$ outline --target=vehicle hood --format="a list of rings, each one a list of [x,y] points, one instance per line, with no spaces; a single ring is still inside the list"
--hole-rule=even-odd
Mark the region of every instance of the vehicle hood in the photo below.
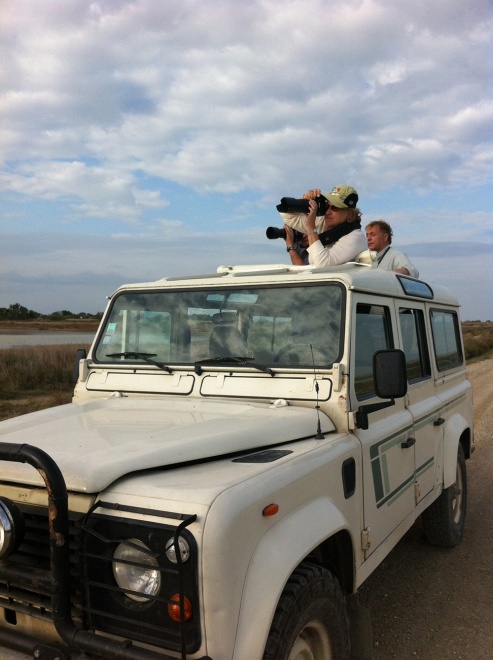
[[[31,445],[41,448],[53,458],[62,472],[69,491],[96,493],[104,489],[117,479],[132,472],[225,455],[312,436],[317,431],[317,411],[313,409],[275,404],[224,402],[175,398],[153,399],[122,397],[60,406],[5,421],[0,423],[0,442]],[[36,469],[29,465],[14,462],[0,461],[0,480],[35,485],[44,483]],[[320,412],[321,429],[325,434],[336,430],[327,416]]]

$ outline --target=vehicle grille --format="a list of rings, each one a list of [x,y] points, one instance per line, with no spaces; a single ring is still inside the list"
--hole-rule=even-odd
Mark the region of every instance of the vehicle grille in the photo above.
[[[17,613],[22,613],[45,620],[51,620],[51,603],[49,586],[50,580],[50,554],[47,509],[18,505],[23,515],[26,527],[23,542],[16,552],[5,561],[0,563],[0,606],[4,607],[7,622],[15,623]],[[76,518],[71,519],[69,526],[70,574],[72,617],[78,625],[82,625],[83,611],[82,595],[80,587],[80,570],[79,561],[82,525],[82,513]],[[29,577],[35,570],[37,575],[46,571],[46,583],[36,577],[31,580],[32,585],[29,584]]]
[[[130,660],[171,659],[167,654],[132,644],[132,640],[179,650],[183,660],[188,652],[195,652],[200,647],[200,624],[197,575],[198,553],[194,536],[186,529],[198,516],[96,501],[86,515],[68,511],[68,493],[62,473],[52,458],[38,447],[28,444],[0,443],[0,460],[27,463],[38,470],[46,484],[47,506],[36,506],[25,502],[2,497],[3,514],[11,520],[2,527],[8,537],[3,545],[6,554],[0,562],[0,607],[4,616],[0,638],[13,648],[34,650],[30,626],[26,635],[25,625],[15,628],[19,614],[53,622],[60,638],[72,649],[103,657],[122,657],[122,648]],[[159,591],[146,597],[140,585],[147,575],[148,561],[143,566],[140,549],[143,543],[146,547],[145,554],[152,556],[162,579],[154,581]],[[175,565],[165,550],[171,538],[175,550],[182,534],[191,551]],[[123,550],[133,546],[132,560],[113,559],[114,549],[123,543]],[[155,524],[141,520],[147,516],[181,521],[175,525]],[[122,562],[130,566],[122,582],[120,566]],[[96,508],[116,512],[110,516],[95,514]],[[186,621],[180,615],[180,610],[186,604]],[[140,519],[132,520],[126,517],[130,512]],[[113,633],[123,638],[117,639],[105,633]],[[127,588],[118,588],[117,579]],[[138,594],[139,608],[133,603]],[[115,560],[119,571],[113,571]],[[132,590],[129,594],[129,578]]]

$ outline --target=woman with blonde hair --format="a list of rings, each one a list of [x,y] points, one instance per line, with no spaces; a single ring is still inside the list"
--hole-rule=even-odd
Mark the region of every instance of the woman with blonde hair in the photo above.
[[[367,248],[366,240],[361,230],[361,212],[356,206],[358,199],[358,194],[353,187],[346,185],[340,185],[333,188],[330,193],[321,193],[320,189],[312,189],[303,194],[303,199],[308,200],[308,213],[290,213],[280,212],[285,224],[287,250],[290,255],[293,264],[300,265],[304,263],[294,245],[294,230],[306,234],[308,241],[307,250],[310,264],[318,267],[338,265],[355,259],[358,254]],[[322,196],[328,202],[324,204],[326,208],[324,215],[317,215],[319,205],[316,200]]]

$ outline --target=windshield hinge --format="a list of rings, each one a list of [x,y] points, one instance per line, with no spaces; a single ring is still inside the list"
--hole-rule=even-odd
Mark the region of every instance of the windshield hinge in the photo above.
[[[341,391],[342,386],[343,366],[341,363],[335,363],[332,365],[333,383],[333,391],[337,392]]]

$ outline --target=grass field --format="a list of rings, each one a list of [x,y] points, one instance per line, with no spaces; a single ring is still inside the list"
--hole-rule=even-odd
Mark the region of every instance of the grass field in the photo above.
[[[81,346],[74,344],[65,345],[24,347],[4,349],[0,351],[0,420],[13,417],[45,408],[70,402],[74,386],[73,378],[76,350]],[[466,358],[469,361],[486,358],[493,355],[493,322],[466,322],[462,325]],[[82,320],[82,327],[71,326],[71,331],[92,330],[96,329],[94,322],[91,326]],[[50,321],[48,329],[55,329]]]
[[[0,420],[5,419],[60,404],[70,402],[74,385],[73,378],[76,350],[81,347],[78,343],[52,346],[31,346],[2,349],[0,353]]]
[[[475,358],[484,358],[493,355],[493,322],[463,322],[462,327],[466,359],[471,360]]]
[[[0,321],[0,332],[11,334],[22,333],[32,333],[48,331],[55,332],[65,331],[68,332],[94,332],[98,329],[99,322],[91,319],[68,319],[70,320],[54,321]]]

